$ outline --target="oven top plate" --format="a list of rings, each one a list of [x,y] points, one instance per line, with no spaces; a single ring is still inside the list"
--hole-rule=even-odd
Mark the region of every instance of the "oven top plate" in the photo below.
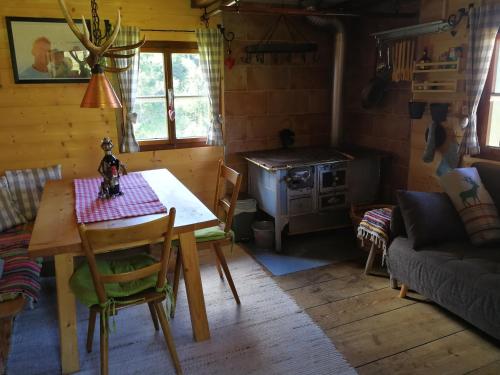
[[[263,168],[270,170],[286,169],[305,166],[346,161],[354,159],[353,157],[330,147],[309,147],[305,148],[299,148],[281,149],[251,152],[241,154],[245,159]]]

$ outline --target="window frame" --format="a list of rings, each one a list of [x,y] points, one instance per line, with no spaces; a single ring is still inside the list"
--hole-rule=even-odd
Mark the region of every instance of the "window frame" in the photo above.
[[[140,52],[149,52],[162,53],[164,59],[165,81],[165,90],[168,111],[168,94],[169,90],[173,90],[172,62],[171,53],[198,53],[197,42],[158,41],[150,41],[145,43],[143,47],[141,47]],[[167,112],[167,119],[168,139],[138,140],[141,151],[151,151],[167,149],[189,148],[198,147],[208,147],[206,137],[191,138],[185,139],[178,139],[176,136],[176,129],[175,122],[170,119]]]
[[[493,54],[489,69],[488,75],[478,109],[477,117],[478,131],[478,136],[481,149],[479,157],[483,159],[496,160],[500,160],[500,146],[493,146],[487,145],[487,138],[490,125],[491,96],[493,93],[493,87],[497,73],[500,74],[500,69],[495,71],[498,65],[498,55],[500,51],[500,31],[496,38]]]

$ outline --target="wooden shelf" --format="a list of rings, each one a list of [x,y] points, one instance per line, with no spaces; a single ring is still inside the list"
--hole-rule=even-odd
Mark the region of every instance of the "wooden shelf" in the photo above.
[[[429,81],[412,81],[412,92],[417,93],[452,93],[457,91],[458,80],[454,79],[454,80]]]
[[[416,74],[446,72],[459,72],[460,60],[455,61],[444,61],[440,62],[422,63],[415,63],[413,73]]]

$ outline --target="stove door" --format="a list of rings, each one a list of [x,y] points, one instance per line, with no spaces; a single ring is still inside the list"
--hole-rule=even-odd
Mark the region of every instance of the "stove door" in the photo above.
[[[333,210],[335,209],[346,208],[348,204],[348,198],[347,191],[337,191],[330,194],[323,195],[319,197],[319,211]]]
[[[347,184],[347,168],[338,168],[333,165],[323,165],[319,167],[319,185],[320,193],[325,193],[330,192],[336,189],[345,188]]]

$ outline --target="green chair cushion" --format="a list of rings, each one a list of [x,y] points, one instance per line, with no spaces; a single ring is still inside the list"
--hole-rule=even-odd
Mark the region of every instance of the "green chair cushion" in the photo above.
[[[211,227],[197,230],[194,232],[196,240],[196,242],[203,242],[219,240],[226,238],[226,234],[222,228],[218,226],[213,226],[215,227]]]
[[[99,303],[88,264],[89,263],[85,262],[79,266],[70,279],[70,285],[78,300],[87,306],[98,305]],[[98,270],[104,275],[109,275],[134,271],[153,264],[156,262],[152,257],[146,254],[140,254],[129,258],[112,260],[96,259]],[[110,283],[104,284],[105,289],[108,298],[128,297],[145,290],[156,286],[157,279],[157,275],[155,274],[145,278],[124,283]]]

